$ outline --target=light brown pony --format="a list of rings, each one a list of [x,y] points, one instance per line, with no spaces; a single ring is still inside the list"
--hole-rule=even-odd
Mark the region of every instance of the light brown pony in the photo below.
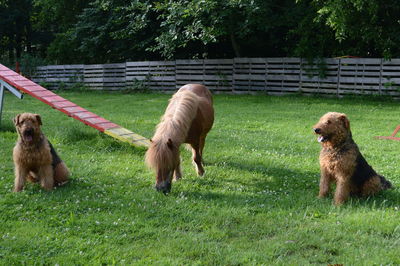
[[[156,131],[151,141],[151,145],[146,154],[146,164],[156,171],[156,189],[165,193],[169,193],[171,189],[171,184],[173,175],[175,180],[179,180],[182,176],[180,166],[180,157],[179,148],[182,143],[189,143],[192,149],[192,158],[199,176],[204,175],[204,169],[202,163],[202,154],[205,143],[206,136],[212,127],[214,119],[214,113],[212,96],[209,90],[205,86],[198,84],[187,84],[179,89],[171,98],[165,112],[156,128]]]

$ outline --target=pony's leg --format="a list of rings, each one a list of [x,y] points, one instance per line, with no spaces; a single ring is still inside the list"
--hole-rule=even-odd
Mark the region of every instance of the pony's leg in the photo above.
[[[202,158],[203,154],[203,151],[205,143],[205,138],[206,138],[205,136],[201,136],[200,138],[199,145],[199,152]]]
[[[196,168],[196,171],[199,176],[203,176],[205,171],[202,165],[202,158],[200,150],[199,144],[192,144],[192,158]]]
[[[180,161],[174,171],[174,179],[172,180],[177,181],[182,178],[182,174],[180,165]]]

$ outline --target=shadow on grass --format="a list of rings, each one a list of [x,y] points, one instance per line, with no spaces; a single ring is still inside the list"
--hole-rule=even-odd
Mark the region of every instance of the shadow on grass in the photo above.
[[[399,208],[400,202],[400,194],[395,188],[389,190],[378,193],[377,195],[365,198],[361,197],[353,197],[344,205],[350,205],[354,207],[366,207],[372,209],[398,208]]]
[[[70,143],[74,143],[80,141],[84,141],[91,140],[97,138],[98,134],[95,130],[91,131],[85,130],[79,129],[81,128],[75,127],[73,126],[66,129],[65,129],[63,138],[65,142]]]
[[[103,133],[97,131],[93,129],[89,130],[83,130],[77,127],[71,127],[65,131],[62,137],[62,141],[67,144],[77,144],[79,147],[79,143],[85,143],[86,146],[89,142],[93,152],[97,152],[125,151],[140,156],[144,156],[146,149],[143,147],[134,147],[128,143],[117,140]]]
[[[319,172],[301,171],[285,168],[265,165],[261,164],[257,165],[248,163],[230,160],[230,161],[224,163],[224,167],[226,167],[249,173],[256,173],[265,177],[262,179],[258,178],[253,180],[242,180],[235,178],[224,178],[224,181],[239,183],[246,186],[252,186],[255,192],[265,187],[275,188],[279,189],[280,188],[287,189],[291,191],[298,189],[302,189],[311,188],[318,184],[319,178]],[[207,165],[212,165],[219,168],[219,163],[210,163]]]
[[[327,204],[332,207],[333,197],[335,187],[333,186],[330,194],[326,199],[318,200],[317,197],[319,186],[320,172],[301,171],[278,167],[267,167],[263,165],[251,165],[240,162],[229,161],[224,165],[242,171],[259,173],[266,178],[256,178],[252,180],[241,180],[237,178],[228,178],[207,180],[208,177],[195,179],[199,186],[205,185],[222,187],[234,184],[245,188],[245,192],[233,189],[227,192],[199,191],[180,192],[193,198],[203,201],[208,201],[213,202],[218,205],[223,204],[238,207],[258,206],[261,204],[270,204],[270,207],[278,207],[282,209],[289,209],[313,206],[321,204]],[[400,201],[400,194],[395,188],[390,190],[381,192],[374,196],[366,198],[358,197],[352,197],[343,207],[350,206],[354,208],[360,207],[374,209],[398,208]],[[218,163],[210,164],[218,167]]]
[[[15,128],[12,122],[5,121],[4,118],[1,122],[0,120],[0,132],[9,132],[14,133],[15,131],[16,133]]]

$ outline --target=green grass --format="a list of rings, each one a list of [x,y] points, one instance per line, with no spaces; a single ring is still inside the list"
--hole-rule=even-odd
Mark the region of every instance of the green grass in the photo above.
[[[131,147],[80,123],[30,97],[20,101],[8,93],[0,131],[0,264],[44,264],[48,265],[93,264],[233,265],[254,264],[302,265],[311,264],[322,265],[340,263],[347,265],[400,265],[400,179],[399,152],[400,142],[373,139],[379,135],[389,135],[400,120],[398,102],[371,98],[337,99],[293,97],[247,96],[215,95],[216,122],[207,139],[205,151],[206,176],[198,179],[191,164],[189,152],[182,148],[183,180],[173,184],[172,193],[166,196],[154,190],[154,176],[144,165],[144,150]],[[332,197],[323,200],[317,199],[319,175],[318,155],[320,148],[310,127],[327,111],[345,112],[349,116],[354,138],[369,163],[394,184],[395,188],[368,199],[353,199],[340,208],[332,206]],[[29,184],[22,193],[12,193],[13,181],[12,149],[17,137],[10,120],[19,112],[34,112],[42,115],[44,131],[72,172],[72,182],[51,192],[45,192],[37,185]],[[166,106],[169,95],[149,94],[112,94],[97,92],[61,92],[62,96],[106,118],[146,137],[150,137]]]

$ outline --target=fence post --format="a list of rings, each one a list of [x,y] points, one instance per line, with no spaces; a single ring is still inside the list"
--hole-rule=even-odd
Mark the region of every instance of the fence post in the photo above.
[[[231,89],[233,92],[234,80],[234,66],[235,62],[234,64],[234,58],[231,62],[231,83],[230,83],[232,87]]]
[[[45,72],[44,79],[45,81],[43,82],[47,83],[48,81],[48,66],[45,66],[45,69],[44,74]]]
[[[128,70],[127,63],[125,60],[124,66],[125,64],[124,72],[125,70],[125,76],[124,74],[125,83],[124,81],[125,85],[125,89],[128,90],[129,88],[127,78]]]
[[[177,59],[175,59],[174,62],[175,66],[174,71],[175,75],[174,78],[174,82],[175,90],[179,89],[178,88],[177,75],[177,68],[178,64],[177,63]]]
[[[379,83],[379,95],[382,95],[382,82],[383,66],[383,60],[381,57],[380,62],[380,68]]]
[[[177,60],[174,60],[174,87],[176,90],[177,86]]]
[[[338,62],[337,78],[337,94],[336,92],[338,99],[339,97],[340,84],[341,68],[341,60],[339,57]]]
[[[285,75],[286,71],[286,62],[285,58],[282,58],[282,62],[281,60],[283,68],[282,73],[282,77]],[[281,95],[285,94],[284,93],[284,85],[283,87],[284,83],[284,78],[281,79]]]
[[[235,79],[236,73],[236,58],[234,58],[232,64],[232,92],[234,95],[236,83],[236,77]]]
[[[303,72],[302,74],[303,70],[303,58],[300,58],[299,74],[299,93],[302,93],[302,82]]]
[[[264,78],[264,86],[265,94],[268,94],[268,81],[267,83],[268,77],[268,60],[266,57],[265,62],[265,64],[264,69],[265,67]]]

